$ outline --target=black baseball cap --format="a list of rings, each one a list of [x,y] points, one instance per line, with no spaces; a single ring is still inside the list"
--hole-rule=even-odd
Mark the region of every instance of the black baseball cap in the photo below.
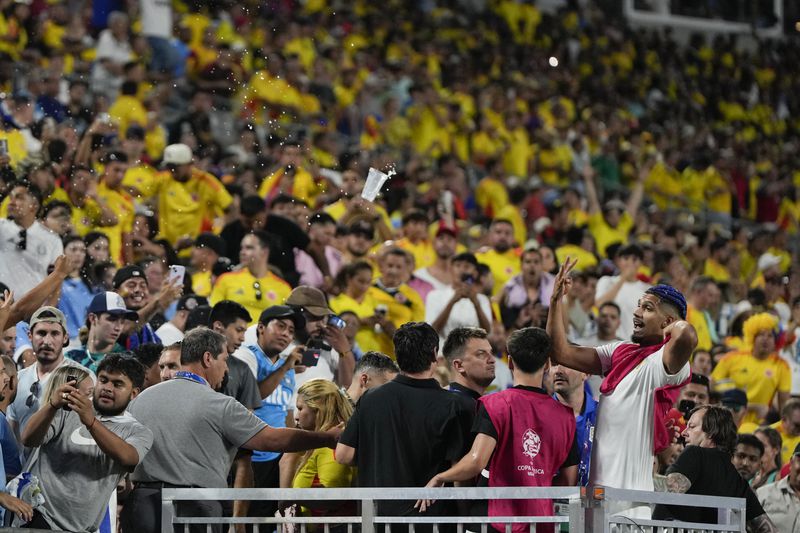
[[[112,284],[115,289],[117,289],[126,281],[130,279],[139,277],[147,280],[143,269],[136,265],[128,265],[119,269],[116,273],[113,279]]]
[[[302,315],[290,307],[283,305],[275,305],[264,310],[259,317],[259,323],[267,325],[272,319],[282,319],[287,318],[293,321],[296,329],[298,330],[305,327],[305,320]]]
[[[226,243],[222,238],[215,234],[206,232],[199,234],[195,241],[194,246],[200,248],[207,248],[215,252],[219,256],[226,256]]]

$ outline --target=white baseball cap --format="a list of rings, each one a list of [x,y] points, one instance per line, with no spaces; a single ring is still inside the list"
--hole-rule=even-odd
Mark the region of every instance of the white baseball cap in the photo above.
[[[163,154],[163,163],[166,164],[182,165],[191,163],[193,155],[190,147],[185,144],[179,143],[177,144],[173,144],[166,147]]]

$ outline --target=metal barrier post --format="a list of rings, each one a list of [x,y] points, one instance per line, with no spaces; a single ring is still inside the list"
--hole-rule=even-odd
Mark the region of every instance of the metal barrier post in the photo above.
[[[362,533],[374,533],[375,529],[375,525],[374,523],[376,511],[376,502],[372,499],[361,499],[362,507],[362,520],[361,529]]]
[[[585,529],[585,518],[584,514],[583,497],[579,498],[570,498],[568,502],[569,530],[571,532],[583,532]]]
[[[161,529],[162,533],[173,533],[173,521],[175,514],[175,505],[170,494],[165,494],[165,492],[170,492],[166,489],[162,489]]]

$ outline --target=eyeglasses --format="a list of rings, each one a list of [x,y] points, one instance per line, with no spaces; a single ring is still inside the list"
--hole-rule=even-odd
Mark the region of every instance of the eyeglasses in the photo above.
[[[253,287],[255,291],[255,296],[256,300],[260,301],[262,299],[263,295],[261,288],[260,282],[257,280],[253,283]]]
[[[29,397],[26,400],[26,406],[30,408],[38,398],[40,391],[40,383],[37,379],[31,386],[29,391],[30,393]]]
[[[16,245],[17,249],[21,251],[27,249],[27,230],[23,228],[23,229],[20,230],[19,236],[19,240]]]

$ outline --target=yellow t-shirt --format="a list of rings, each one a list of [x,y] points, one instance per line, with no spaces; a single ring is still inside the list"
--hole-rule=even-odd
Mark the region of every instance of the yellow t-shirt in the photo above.
[[[706,318],[703,312],[699,311],[690,304],[687,304],[687,315],[686,320],[694,327],[698,337],[697,348],[699,350],[709,351],[712,346],[712,341],[710,332]]]
[[[343,293],[331,299],[329,303],[330,307],[336,314],[340,314],[346,311],[350,311],[361,319],[369,318],[375,315],[375,307],[381,303],[380,290],[374,287],[370,287],[364,295],[360,303],[345,293]],[[382,336],[388,339],[388,335],[383,332],[377,333],[373,327],[362,325],[359,329],[356,335],[356,340],[363,353],[370,350],[379,351],[386,341],[380,339]]]
[[[413,289],[407,285],[403,284],[398,288],[399,292],[394,296],[377,287],[372,287],[377,290],[371,292],[371,293],[378,305],[382,304],[386,306],[388,310],[388,317],[395,327],[399,327],[408,322],[417,322],[424,321],[425,315],[425,306],[419,294]],[[394,358],[394,346],[391,338],[385,335],[381,335],[376,338],[381,346],[380,351]]]
[[[494,278],[493,295],[494,296],[500,293],[507,282],[521,271],[520,258],[520,249],[510,249],[503,253],[499,253],[493,249],[486,252],[476,254],[476,257],[479,262],[488,265]]]
[[[295,476],[292,484],[292,488],[309,488],[323,487],[327,488],[342,487],[351,487],[354,481],[356,469],[352,467],[341,465],[334,459],[334,451],[329,448],[320,448],[314,450]]]
[[[479,183],[475,192],[475,201],[482,210],[484,215],[490,218],[495,218],[495,214],[499,212],[504,207],[509,204],[509,198],[508,193],[504,184],[496,179],[489,177],[484,177]]]
[[[238,271],[224,274],[218,278],[211,292],[209,300],[212,306],[223,300],[231,300],[240,304],[246,308],[251,317],[251,324],[257,323],[261,312],[270,306],[283,304],[291,291],[291,286],[278,276],[269,272],[263,277],[257,278],[251,274],[247,268]]]
[[[727,268],[711,258],[707,258],[704,264],[704,268],[703,275],[710,277],[715,281],[719,283],[730,283],[730,274]]]
[[[70,201],[69,203],[72,208],[72,213],[71,218],[74,229],[79,236],[84,236],[91,231],[100,227],[100,223],[102,216],[102,211],[99,205],[91,198],[87,198],[83,206],[79,207]]]
[[[800,442],[800,436],[792,436],[785,432],[781,420],[769,426],[778,431],[782,438],[782,444],[781,453],[782,463],[785,464],[789,463],[796,447]]]
[[[123,264],[122,251],[122,235],[132,233],[135,215],[135,209],[133,200],[129,194],[122,190],[114,190],[107,187],[105,181],[101,181],[98,186],[98,194],[106,203],[111,210],[117,215],[118,221],[117,225],[102,227],[97,229],[106,235],[109,240],[110,258],[118,264]]]
[[[396,245],[412,254],[415,260],[415,269],[425,268],[432,265],[436,259],[436,253],[430,240],[422,240],[417,243],[412,243],[409,239],[404,237],[396,241]]]
[[[127,169],[124,176],[122,184],[127,189],[135,189],[144,200],[151,197],[158,191],[158,176],[159,172],[153,167],[147,164],[138,164]]]
[[[347,208],[344,201],[340,199],[332,204],[325,206],[323,210],[338,222],[343,218],[347,211]],[[382,206],[375,204],[374,208],[378,215],[380,215],[385,224],[390,228],[392,227],[391,219],[386,211]]]
[[[570,244],[566,244],[559,247],[554,251],[559,264],[563,264],[567,257],[571,257],[577,260],[575,267],[576,272],[594,268],[598,263],[597,259],[594,254],[577,245]]]
[[[633,228],[634,222],[629,214],[626,212],[621,215],[620,220],[616,228],[612,228],[605,220],[602,213],[595,213],[590,215],[588,224],[589,230],[594,238],[599,255],[602,257],[606,257],[606,249],[609,245],[617,243],[626,243],[631,230]]]
[[[269,201],[280,192],[284,192],[304,201],[314,208],[317,196],[322,192],[314,180],[310,173],[301,167],[297,167],[294,178],[283,178],[284,170],[282,168],[265,178],[258,190],[258,194]]]
[[[159,201],[160,235],[174,246],[180,238],[187,236],[193,238],[200,234],[204,225],[210,226],[212,221],[223,212],[232,202],[232,198],[219,180],[209,173],[193,168],[191,178],[183,183],[173,179],[169,172],[159,173],[157,186]]]
[[[781,392],[791,392],[791,372],[787,363],[780,356],[773,354],[762,360],[757,359],[748,352],[736,352],[727,355],[721,359],[711,375],[717,390],[724,390],[732,388],[736,388],[746,391],[749,405],[770,405],[776,393]],[[743,421],[750,422],[760,422],[754,413],[748,413]]]
[[[209,297],[212,290],[211,275],[212,275],[211,271],[201,272],[194,273],[191,277],[193,293],[199,296]]]
[[[147,112],[143,104],[134,96],[124,95],[120,95],[107,111],[115,125],[116,124],[121,135],[125,135],[130,125],[137,124],[143,128],[147,126]]]

